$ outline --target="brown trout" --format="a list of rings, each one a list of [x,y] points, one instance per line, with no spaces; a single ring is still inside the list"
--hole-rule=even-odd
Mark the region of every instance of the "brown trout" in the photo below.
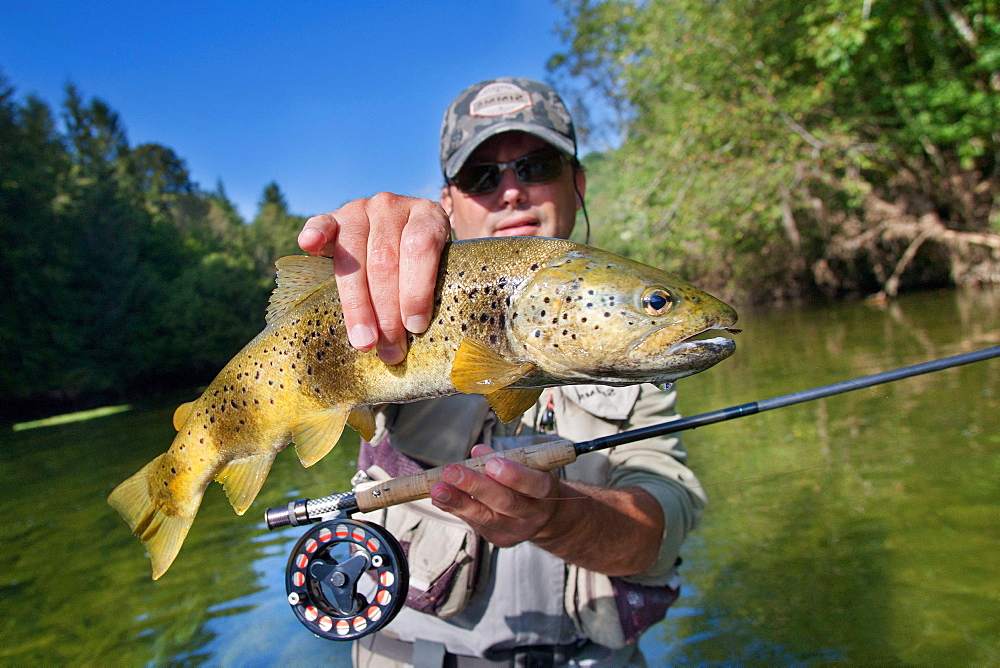
[[[293,440],[303,466],[315,464],[335,446],[346,423],[368,440],[374,435],[374,407],[463,392],[484,394],[500,418],[510,422],[535,403],[543,387],[577,383],[620,385],[667,382],[705,370],[733,353],[735,344],[728,338],[691,339],[709,329],[731,329],[738,317],[732,308],[676,276],[636,262],[569,241],[529,237],[462,241],[446,245],[442,256],[431,323],[423,334],[411,335],[409,353],[402,363],[386,366],[373,352],[359,353],[348,344],[331,259],[295,255],[277,260],[277,285],[266,314],[266,327],[227,364],[199,399],[178,407],[173,420],[178,433],[169,449],[116,488],[108,498],[149,551],[155,580],[169,568],[192,524],[206,488],[213,479],[221,483],[236,512],[242,516],[257,495],[277,453]]]

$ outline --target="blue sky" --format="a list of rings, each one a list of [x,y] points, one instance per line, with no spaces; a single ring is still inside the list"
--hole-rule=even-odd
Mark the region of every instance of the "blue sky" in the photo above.
[[[331,210],[346,201],[382,190],[436,198],[441,180],[437,159],[438,135],[443,108],[467,85],[502,74],[545,79],[547,58],[563,48],[555,32],[563,14],[552,3],[541,0],[506,0],[494,2],[168,2],[51,2],[7,0],[0,7],[0,67],[22,99],[32,92],[58,110],[67,82],[74,82],[86,97],[100,97],[122,116],[132,145],[154,142],[169,146],[186,161],[194,180],[211,190],[219,178],[245,218],[253,217],[265,184],[277,180],[295,213],[306,215]]]

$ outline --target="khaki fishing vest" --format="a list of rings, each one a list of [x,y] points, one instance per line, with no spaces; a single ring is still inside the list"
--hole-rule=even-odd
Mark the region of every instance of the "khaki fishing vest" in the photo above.
[[[473,544],[478,539],[467,526],[424,500],[359,516],[382,524],[406,544],[413,582],[437,596],[428,580],[437,577],[455,562],[467,567],[456,586],[469,588],[467,596],[457,595],[435,610],[424,606],[425,600],[405,608],[381,633],[404,642],[428,641],[444,645],[450,653],[480,657],[527,645],[566,645],[586,638],[608,648],[619,648],[634,640],[623,627],[611,578],[573,566],[528,542],[509,548]],[[558,437],[578,442],[620,432],[626,421],[635,412],[640,394],[647,394],[645,404],[663,404],[647,410],[663,419],[664,411],[673,413],[674,392],[662,392],[651,386],[622,388],[576,386],[545,390],[537,405],[518,423],[501,424],[479,395],[460,395],[387,407],[378,415],[367,470],[363,472],[369,479],[384,480],[396,474],[383,470],[377,463],[390,447],[431,466],[467,459],[472,446],[482,442],[500,451]],[[684,452],[672,438],[660,464],[646,466],[648,447],[631,457],[641,464],[623,465],[611,450],[591,453],[558,472],[561,477],[601,485],[614,485],[616,478],[645,487],[642,481],[666,478],[693,486],[690,515],[699,515],[704,502],[695,478],[683,464]],[[677,587],[679,583],[673,565],[676,554],[672,552],[639,579],[648,584]],[[550,406],[559,436],[545,433],[538,422]],[[642,586],[628,595],[642,597]],[[672,511],[664,507],[669,523]]]

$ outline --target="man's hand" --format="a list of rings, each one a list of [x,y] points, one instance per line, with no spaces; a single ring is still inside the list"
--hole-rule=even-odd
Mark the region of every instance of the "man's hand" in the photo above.
[[[407,349],[407,332],[419,333],[427,328],[433,309],[433,296],[440,253],[449,236],[450,228],[447,216],[439,204],[429,200],[415,199],[387,193],[379,193],[371,198],[352,201],[333,212],[308,218],[298,237],[299,246],[309,254],[333,257],[338,290],[343,308],[348,337],[354,347],[365,352],[377,346],[378,356],[389,365],[404,360]]]
[[[553,473],[536,471],[502,458],[495,458],[486,463],[483,474],[458,464],[447,465],[443,472],[443,481],[431,487],[430,498],[434,505],[461,518],[488,541],[501,547],[513,546],[526,540],[573,564],[609,575],[636,575],[649,567],[657,556],[664,529],[664,517],[660,504],[647,492],[639,488],[611,489],[575,482],[561,482]],[[485,445],[476,445],[471,452],[472,457],[486,456],[494,451]]]

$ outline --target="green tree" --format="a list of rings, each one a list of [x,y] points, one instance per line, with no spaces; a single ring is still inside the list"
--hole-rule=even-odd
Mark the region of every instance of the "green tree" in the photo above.
[[[272,182],[264,188],[257,215],[250,225],[250,241],[253,247],[253,253],[259,272],[273,276],[275,260],[283,256],[293,254],[302,254],[295,240],[305,221],[304,217],[291,214],[285,197],[277,183]]]
[[[550,60],[551,70],[588,94],[596,86],[622,113],[625,141],[605,170],[612,182],[594,193],[600,241],[649,260],[665,259],[672,268],[705,278],[730,294],[758,300],[793,297],[816,288],[829,292],[889,287],[906,272],[911,281],[940,279],[969,280],[1000,265],[1000,244],[997,240],[997,132],[1000,107],[1000,5],[996,1],[897,3],[884,1],[675,0],[564,2],[568,22],[563,34],[568,50]],[[934,240],[938,250],[918,253],[926,240]],[[980,245],[962,257],[962,244]],[[961,272],[978,261],[982,271]]]

